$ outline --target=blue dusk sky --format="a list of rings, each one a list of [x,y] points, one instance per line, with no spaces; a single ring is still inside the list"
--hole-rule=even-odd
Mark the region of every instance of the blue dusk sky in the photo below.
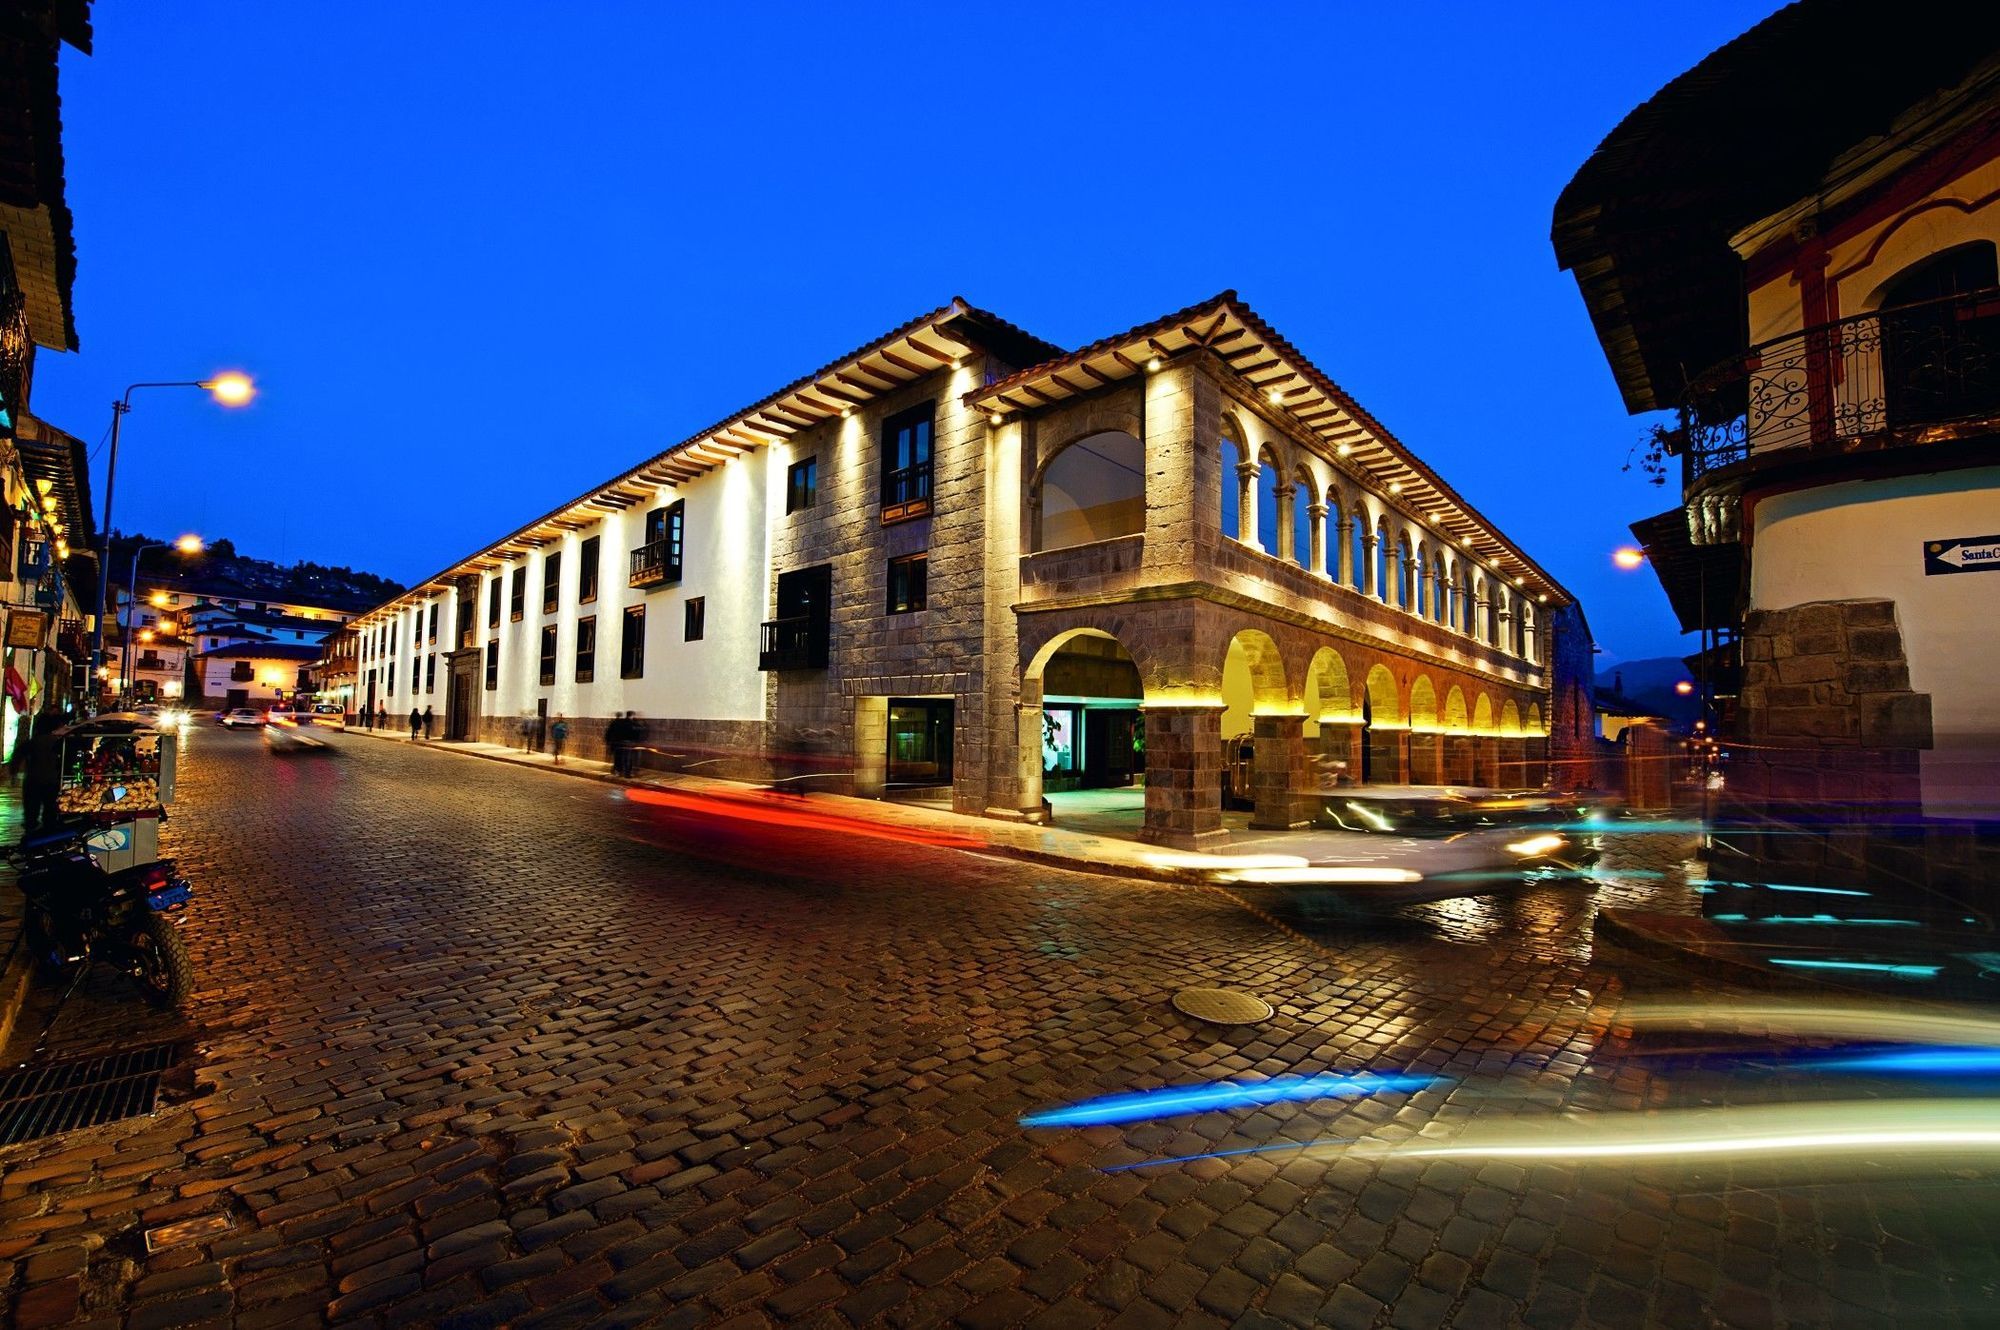
[[[1685,652],[1651,573],[1619,574],[1608,558],[1634,521],[1677,497],[1620,470],[1646,422],[1625,415],[1572,278],[1557,271],[1547,234],[1555,196],[1607,131],[1662,84],[1776,8],[1773,0],[1637,5],[686,6],[646,3],[174,3],[97,5],[95,54],[62,56],[68,194],[76,219],[78,354],[41,356],[35,410],[95,446],[126,383],[247,368],[263,390],[251,409],[228,413],[194,392],[141,394],[126,427],[114,518],[122,528],[229,535],[245,554],[346,564],[412,581],[913,315],[960,295],[1060,344],[1077,345],[1232,287],[1581,598],[1606,660]]]

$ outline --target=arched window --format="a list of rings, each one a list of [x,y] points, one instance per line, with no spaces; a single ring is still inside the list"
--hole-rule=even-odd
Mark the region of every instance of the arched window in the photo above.
[[[1539,663],[1537,651],[1538,645],[1534,611],[1531,605],[1524,600],[1521,609],[1523,640],[1522,658],[1530,663]]]
[[[1351,545],[1352,549],[1351,584],[1355,590],[1364,592],[1368,589],[1369,557],[1367,546],[1369,523],[1366,509],[1357,505],[1352,514]]]
[[[1392,591],[1388,575],[1388,567],[1392,554],[1386,519],[1377,519],[1375,537],[1373,590],[1376,597],[1384,603],[1391,603]]]
[[[1313,500],[1314,488],[1309,475],[1301,475],[1295,484],[1293,498],[1293,543],[1292,558],[1301,568],[1312,569],[1311,544],[1313,526],[1309,511]]]
[[[1283,557],[1278,540],[1278,501],[1279,471],[1271,454],[1266,451],[1260,455],[1255,494],[1257,529],[1257,544],[1265,553],[1278,557]]]
[[[1144,527],[1145,504],[1143,444],[1129,433],[1114,431],[1090,435],[1065,446],[1045,468],[1039,495],[1037,550],[1050,550],[1141,533]]]
[[[1240,539],[1240,494],[1239,468],[1243,459],[1242,448],[1232,439],[1224,435],[1219,446],[1221,474],[1220,499],[1221,533],[1227,539]]]

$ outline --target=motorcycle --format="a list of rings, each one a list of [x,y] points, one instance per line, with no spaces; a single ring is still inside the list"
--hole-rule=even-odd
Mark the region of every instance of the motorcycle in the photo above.
[[[111,834],[101,814],[29,835],[5,856],[15,869],[25,901],[23,940],[43,974],[53,979],[70,974],[69,994],[94,958],[107,961],[133,978],[147,1001],[162,1010],[183,1007],[192,990],[192,963],[171,915],[186,906],[193,892],[190,882],[177,874],[172,860],[162,860],[108,873],[91,853],[93,841]],[[106,793],[107,804],[123,798],[122,788]]]

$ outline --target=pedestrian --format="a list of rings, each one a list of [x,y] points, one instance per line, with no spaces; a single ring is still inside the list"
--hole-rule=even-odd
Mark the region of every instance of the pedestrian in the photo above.
[[[419,710],[413,705],[409,716],[410,738],[413,743],[419,739],[419,732],[423,725],[423,717]]]
[[[524,711],[519,718],[517,729],[518,734],[524,754],[531,751],[535,724],[534,720],[530,714]]]
[[[433,709],[428,703],[424,708],[422,715],[423,738],[427,741],[432,738],[434,722]]]
[[[558,712],[550,731],[554,764],[561,764],[565,745],[569,734],[569,727],[563,714]]]
[[[62,716],[52,707],[46,706],[35,716],[24,769],[24,835],[53,827],[60,821],[60,795],[62,776],[61,740],[55,733],[63,725]]]
[[[375,728],[384,729],[388,728],[388,714],[385,702],[378,703]]]
[[[626,712],[618,712],[606,726],[605,739],[607,747],[611,750],[613,770],[616,775],[623,777],[629,775],[629,723]]]

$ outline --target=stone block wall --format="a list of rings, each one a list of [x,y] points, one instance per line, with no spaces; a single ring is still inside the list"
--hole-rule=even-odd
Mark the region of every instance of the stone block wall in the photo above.
[[[1882,599],[1809,603],[1749,614],[1743,640],[1744,674],[1716,831],[1752,855],[1753,872],[1776,879],[1828,884],[1923,887],[1928,879],[1922,847],[1929,833],[1921,814],[1919,753],[1932,745],[1930,698],[1912,690],[1895,604]]]

